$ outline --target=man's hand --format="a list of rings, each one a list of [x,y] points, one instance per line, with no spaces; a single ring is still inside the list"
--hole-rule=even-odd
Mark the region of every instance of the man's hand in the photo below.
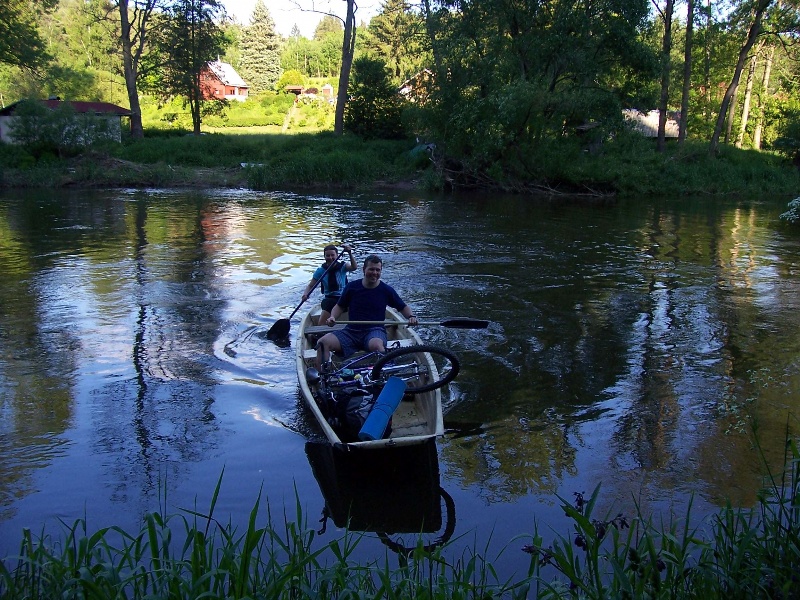
[[[326,323],[329,327],[333,327],[336,323],[336,319],[332,316],[331,316],[327,319]]]

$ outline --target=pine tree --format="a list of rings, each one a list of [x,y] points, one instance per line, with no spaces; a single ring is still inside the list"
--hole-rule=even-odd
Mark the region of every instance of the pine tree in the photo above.
[[[251,87],[252,93],[258,93],[274,88],[282,73],[280,58],[281,39],[276,32],[274,22],[263,0],[257,0],[251,19],[250,25],[245,29],[241,44],[241,60],[239,72],[242,77]]]

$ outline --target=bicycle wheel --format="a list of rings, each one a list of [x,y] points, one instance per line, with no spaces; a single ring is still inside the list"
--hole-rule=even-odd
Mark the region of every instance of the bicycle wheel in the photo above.
[[[401,348],[391,351],[382,356],[375,364],[369,377],[374,381],[390,376],[396,376],[406,380],[407,386],[406,393],[416,394],[440,388],[453,380],[457,375],[460,369],[460,363],[455,354],[446,348],[432,345],[416,345]]]

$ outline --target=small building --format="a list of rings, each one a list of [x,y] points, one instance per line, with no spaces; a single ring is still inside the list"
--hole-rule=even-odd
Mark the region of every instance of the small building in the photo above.
[[[305,87],[302,85],[286,85],[284,89],[286,93],[290,93],[294,94],[298,96],[302,95],[305,91]]]
[[[219,99],[245,101],[249,94],[249,86],[241,77],[231,65],[218,59],[208,63],[200,72],[200,83],[204,100]]]
[[[434,79],[434,73],[430,70],[425,68],[403,82],[398,90],[399,94],[408,101],[422,104],[427,101]]]
[[[635,109],[624,109],[623,114],[624,118],[631,126],[633,130],[639,132],[645,137],[654,138],[658,137],[658,131],[660,110],[651,110],[646,113],[641,112]],[[679,138],[679,124],[675,119],[669,118],[669,112],[665,127],[665,139]]]
[[[102,127],[94,127],[89,130],[83,127],[79,135],[84,143],[90,143],[99,139],[110,139],[121,143],[122,118],[131,116],[130,110],[106,102],[64,101],[57,98],[39,101],[47,108],[54,111],[59,109],[66,105],[70,106],[76,117],[83,117],[90,116],[102,123]],[[8,143],[15,143],[13,132],[16,123],[20,117],[16,114],[18,109],[23,101],[18,101],[0,110],[0,141]],[[78,127],[77,121],[74,128],[66,128],[71,130]]]

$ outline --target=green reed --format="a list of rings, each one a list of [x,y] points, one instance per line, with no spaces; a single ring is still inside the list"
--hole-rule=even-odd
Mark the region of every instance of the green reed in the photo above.
[[[532,555],[530,574],[538,598],[606,598],[701,599],[715,598],[752,600],[759,598],[800,598],[800,455],[797,444],[787,433],[785,466],[779,476],[768,475],[769,484],[760,495],[756,507],[751,509],[735,508],[728,504],[708,521],[708,531],[691,525],[691,503],[684,518],[658,522],[644,516],[637,506],[635,518],[629,520],[621,514],[594,517],[600,486],[587,498],[577,492],[573,503],[562,500],[562,507],[573,525],[570,535],[557,535],[551,545],[545,546],[539,533],[522,549]]]
[[[185,510],[167,516],[164,507],[145,516],[141,530],[133,534],[114,526],[90,532],[85,517],[65,526],[62,540],[24,530],[19,555],[0,561],[0,599],[276,598],[281,599],[331,598],[442,599],[503,598],[584,598],[723,599],[798,598],[800,589],[800,449],[787,433],[785,468],[778,475],[769,475],[768,484],[752,510],[727,506],[698,526],[691,526],[691,503],[684,518],[657,521],[644,516],[637,505],[632,519],[621,514],[596,516],[600,486],[588,497],[578,492],[570,502],[562,498],[562,507],[571,525],[569,534],[557,534],[547,547],[537,530],[522,550],[532,555],[528,572],[503,580],[489,557],[489,540],[479,552],[478,539],[458,556],[451,541],[432,550],[421,541],[407,553],[399,553],[395,565],[389,555],[365,563],[354,560],[354,552],[366,534],[348,531],[324,545],[316,543],[317,533],[307,523],[298,498],[294,520],[284,513],[281,526],[275,525],[269,506],[258,496],[243,530],[213,517],[222,481],[221,473],[207,511]],[[522,536],[510,541],[494,561],[500,563]],[[268,525],[257,524],[264,504]]]

